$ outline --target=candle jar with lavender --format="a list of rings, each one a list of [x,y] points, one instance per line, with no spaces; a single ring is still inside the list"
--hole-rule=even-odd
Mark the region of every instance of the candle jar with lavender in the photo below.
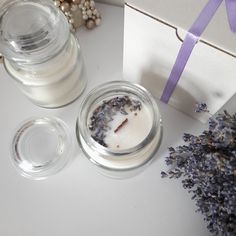
[[[83,74],[83,65],[80,47],[77,40],[74,35],[70,33],[69,25],[66,18],[60,10],[54,6],[53,2],[48,0],[12,0],[8,1],[4,0],[0,5],[0,52],[4,58],[4,66],[9,75],[13,78],[17,85],[21,90],[31,101],[40,106],[49,108],[54,107],[59,107],[68,104],[77,98],[82,92],[86,84],[86,80]]]
[[[101,85],[90,92],[82,103],[77,121],[76,132],[78,141],[84,153],[95,165],[99,167],[100,172],[106,175],[119,178],[128,177],[136,174],[151,161],[159,146],[162,138],[162,130],[161,117],[155,100],[149,92],[142,87],[125,81],[115,81]]]

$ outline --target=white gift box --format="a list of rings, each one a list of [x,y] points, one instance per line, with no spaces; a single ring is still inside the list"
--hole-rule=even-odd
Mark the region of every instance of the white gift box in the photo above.
[[[193,1],[187,0],[163,1],[165,0],[127,0],[125,7],[124,42],[124,79],[140,84],[147,88],[153,95],[159,98],[162,94],[165,85],[175,61],[183,40],[188,30],[208,1],[204,0]],[[204,102],[207,104],[211,114],[216,113],[236,92],[236,35],[230,30],[229,26],[224,2],[223,2],[197,43],[189,59],[184,71],[174,92],[168,104],[204,122],[208,119],[207,115],[194,112],[195,102]]]

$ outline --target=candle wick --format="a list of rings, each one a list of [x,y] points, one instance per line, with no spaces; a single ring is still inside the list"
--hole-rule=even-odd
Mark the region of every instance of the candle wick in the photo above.
[[[114,131],[114,133],[118,132],[128,121],[128,118],[126,118]]]

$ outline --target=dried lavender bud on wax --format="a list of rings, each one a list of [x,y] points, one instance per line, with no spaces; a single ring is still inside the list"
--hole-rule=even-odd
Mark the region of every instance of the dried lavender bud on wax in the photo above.
[[[124,128],[126,123],[129,122],[127,117],[131,112],[135,116],[137,116],[137,111],[141,111],[142,105],[142,103],[138,100],[132,98],[128,96],[118,96],[108,100],[104,100],[93,112],[90,118],[89,128],[91,133],[92,138],[101,145],[105,147],[108,147],[108,145],[105,141],[106,136],[108,131],[112,129],[111,124],[114,119],[117,115],[124,117],[119,125],[114,129],[114,133],[116,133],[120,130]]]

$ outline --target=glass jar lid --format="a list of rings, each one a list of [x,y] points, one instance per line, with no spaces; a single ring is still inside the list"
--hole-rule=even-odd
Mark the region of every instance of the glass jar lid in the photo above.
[[[6,58],[11,61],[23,63],[39,63],[45,61],[58,53],[66,43],[69,35],[69,25],[66,18],[60,10],[54,6],[53,1],[43,0],[11,0],[5,1],[0,6],[1,7],[0,14],[0,51],[4,56]]]
[[[27,120],[20,125],[17,129],[13,138],[11,149],[11,155],[13,164],[16,168],[19,173],[24,176],[33,179],[43,179],[58,172],[60,170],[66,165],[71,156],[72,152],[72,141],[69,129],[65,123],[61,119],[55,118],[44,117],[42,118],[34,118]]]

